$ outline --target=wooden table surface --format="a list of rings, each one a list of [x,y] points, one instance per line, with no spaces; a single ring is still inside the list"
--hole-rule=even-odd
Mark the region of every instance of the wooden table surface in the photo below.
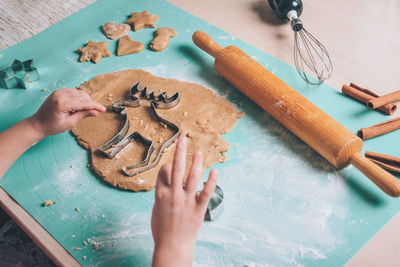
[[[326,83],[339,91],[343,84],[354,82],[382,94],[400,89],[397,83],[400,58],[400,19],[397,13],[400,9],[400,1],[394,0],[379,1],[371,0],[338,0],[332,1],[308,0],[304,3],[304,9],[301,18],[305,27],[323,43],[329,51],[334,67],[332,76]],[[265,0],[169,0],[170,2],[195,15],[219,27],[242,40],[293,66],[293,33],[288,24],[283,24],[272,12]],[[91,0],[40,1],[36,0],[0,0],[0,51],[38,33],[95,1]],[[400,240],[396,237],[400,236],[400,216],[399,214],[383,229],[358,253],[348,262],[347,266],[397,266],[400,259]],[[32,218],[0,188],[0,204],[12,217],[56,263],[66,263],[70,266],[77,264],[75,260]],[[393,116],[399,116],[398,110]]]

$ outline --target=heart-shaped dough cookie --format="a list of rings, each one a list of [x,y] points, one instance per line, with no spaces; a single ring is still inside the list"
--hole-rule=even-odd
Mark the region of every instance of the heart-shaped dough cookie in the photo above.
[[[119,56],[131,54],[140,52],[141,51],[144,49],[144,44],[138,41],[133,41],[135,40],[131,39],[127,34],[119,39],[118,47],[117,51],[117,55]]]
[[[123,35],[124,35],[132,28],[127,24],[118,24],[114,22],[109,22],[102,25],[102,29],[105,35],[110,39],[116,39]]]

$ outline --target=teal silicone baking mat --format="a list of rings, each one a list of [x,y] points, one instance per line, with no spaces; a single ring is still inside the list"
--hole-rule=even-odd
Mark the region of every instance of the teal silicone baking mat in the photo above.
[[[339,172],[325,160],[217,74],[213,68],[213,58],[193,45],[191,38],[194,31],[203,30],[223,46],[236,45],[353,132],[358,129],[388,119],[382,114],[369,111],[362,105],[342,95],[336,90],[327,86],[311,87],[303,82],[294,68],[255,48],[214,26],[164,1],[100,0],[35,36],[0,52],[0,67],[7,66],[16,58],[22,60],[33,58],[42,77],[28,89],[0,89],[0,130],[4,130],[26,116],[33,114],[47,96],[57,88],[77,86],[97,75],[132,68],[148,70],[155,75],[200,83],[226,97],[245,113],[232,131],[223,137],[231,144],[226,163],[216,165],[220,172],[219,184],[225,193],[225,205],[223,215],[216,221],[204,223],[195,248],[193,261],[195,266],[302,266],[332,266],[343,265],[380,229],[400,210],[399,201],[388,197],[352,166]],[[150,226],[151,211],[154,199],[154,192],[133,193],[115,189],[103,183],[87,168],[88,154],[77,143],[68,131],[45,139],[28,150],[11,168],[0,182],[1,186],[67,250],[84,266],[150,266],[153,247]],[[143,42],[146,47],[141,53],[120,57],[115,56],[116,41],[107,39],[99,28],[107,21],[124,22],[131,12],[145,10],[160,16],[157,27],[173,27],[178,33],[165,52],[156,53],[147,48],[153,36],[154,28],[128,33],[135,40]],[[112,57],[102,59],[98,64],[80,63],[76,50],[89,40],[108,42]],[[398,142],[400,135],[398,131],[365,142],[364,149],[400,156]],[[44,208],[40,205],[47,199],[59,201],[56,205]],[[101,247],[97,250],[83,244],[84,240],[97,242]]]

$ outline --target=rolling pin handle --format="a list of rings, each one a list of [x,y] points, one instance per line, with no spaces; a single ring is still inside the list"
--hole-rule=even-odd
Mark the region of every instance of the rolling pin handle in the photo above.
[[[197,31],[193,34],[192,39],[193,41],[198,47],[206,52],[215,58],[218,53],[222,50],[222,47],[213,40],[209,35],[202,31]]]
[[[400,180],[395,177],[375,164],[371,161],[363,156],[359,153],[355,153],[350,157],[350,162],[359,170],[364,174],[374,183],[382,190],[387,194],[393,197],[400,197]]]

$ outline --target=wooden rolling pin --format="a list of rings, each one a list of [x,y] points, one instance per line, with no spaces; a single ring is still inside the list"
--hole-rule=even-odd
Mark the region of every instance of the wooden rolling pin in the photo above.
[[[198,31],[193,34],[193,42],[200,48],[215,58],[214,66],[217,72],[271,115],[287,128],[315,150],[337,168],[341,169],[351,163],[387,194],[393,197],[400,197],[400,181],[392,175],[361,155],[361,151],[363,143],[361,139],[336,121],[312,103],[234,45],[223,48],[204,32]]]

